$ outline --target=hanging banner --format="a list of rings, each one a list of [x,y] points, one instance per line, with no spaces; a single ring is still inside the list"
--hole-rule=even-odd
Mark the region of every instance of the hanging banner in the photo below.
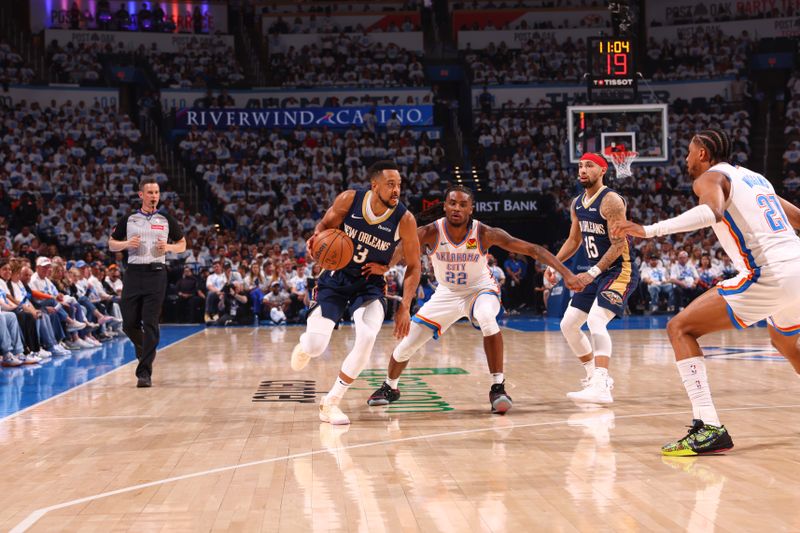
[[[648,35],[659,43],[665,40],[677,40],[684,41],[707,34],[740,37],[746,32],[753,40],[776,37],[800,37],[800,17],[790,17],[788,18],[774,18],[725,22],[717,22],[701,24],[689,24],[670,26],[652,27],[648,29]]]
[[[734,20],[757,19],[767,19],[771,17],[785,17],[795,15],[799,6],[797,0],[646,0],[646,11],[651,26],[654,22],[664,26],[679,24],[700,23],[710,23],[714,24]]]
[[[373,113],[378,126],[387,126],[390,121],[395,120],[398,127],[428,126],[433,124],[433,106],[394,106],[364,107],[269,109],[191,109],[180,111],[177,115],[177,127],[183,129],[194,127],[225,129],[230,127],[255,128],[284,128],[311,127],[345,128],[352,126],[363,126],[368,115]]]

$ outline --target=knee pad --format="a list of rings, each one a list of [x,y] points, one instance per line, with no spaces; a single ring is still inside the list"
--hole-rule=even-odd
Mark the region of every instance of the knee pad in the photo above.
[[[354,379],[358,376],[369,361],[375,341],[382,325],[384,315],[383,306],[380,301],[376,300],[366,305],[361,307],[354,312],[353,317],[355,328],[355,340],[352,348],[342,364],[341,370],[343,374]]]
[[[333,321],[322,316],[320,307],[311,313],[307,319],[307,323],[306,332],[301,335],[300,342],[303,351],[313,357],[321,355],[329,343],[330,337],[335,325]]]
[[[495,335],[500,332],[500,328],[497,322],[497,316],[500,311],[500,302],[498,298],[492,294],[482,294],[477,297],[473,306],[472,315],[474,322],[478,324],[484,337]]]
[[[592,353],[592,345],[587,336],[580,329],[587,319],[588,314],[572,306],[568,306],[560,324],[562,333],[574,354],[579,358]]]
[[[392,354],[392,358],[398,362],[403,362],[407,361],[427,342],[432,338],[431,330],[416,323],[412,322],[410,326],[409,334],[397,345]]]
[[[616,314],[612,311],[601,307],[595,302],[590,310],[587,321],[591,336],[594,349],[595,356],[611,356],[612,344],[610,336],[607,329],[607,324],[611,321]]]

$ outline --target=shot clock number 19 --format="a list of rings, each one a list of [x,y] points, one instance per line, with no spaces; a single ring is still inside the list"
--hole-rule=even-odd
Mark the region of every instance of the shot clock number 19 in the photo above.
[[[600,56],[606,56],[606,75],[612,77],[625,77],[629,75],[630,42],[617,40],[611,41],[600,40],[598,43]]]

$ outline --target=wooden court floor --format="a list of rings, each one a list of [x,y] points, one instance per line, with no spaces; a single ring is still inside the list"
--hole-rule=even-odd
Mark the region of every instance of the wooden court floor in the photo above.
[[[296,327],[206,329],[160,352],[152,389],[135,389],[131,364],[1,422],[0,530],[9,531],[283,531],[459,531],[514,532],[539,531],[800,531],[800,447],[797,443],[800,381],[770,347],[763,328],[708,336],[708,370],[718,409],[736,444],[726,456],[662,460],[659,445],[684,435],[692,415],[663,330],[611,331],[616,348],[612,363],[615,402],[610,408],[580,409],[564,396],[576,388],[583,372],[558,332],[505,331],[507,386],[515,407],[504,417],[489,414],[489,382],[479,332],[458,324],[440,340],[428,344],[401,385],[406,402],[374,409],[364,402],[383,374],[386,358],[394,344],[388,324],[376,344],[370,371],[350,391],[341,405],[353,422],[348,428],[319,423],[315,399],[327,390],[354,336],[350,326],[335,332],[329,351],[299,374],[289,370],[289,354],[302,329]]]

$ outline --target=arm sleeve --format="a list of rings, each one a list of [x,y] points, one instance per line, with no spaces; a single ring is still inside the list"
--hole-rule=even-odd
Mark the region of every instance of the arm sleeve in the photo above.
[[[168,239],[173,242],[176,242],[183,238],[184,236],[183,232],[177,220],[172,215],[168,213],[163,213],[168,222],[169,228]]]
[[[678,233],[693,231],[713,225],[716,221],[715,215],[711,208],[705,204],[701,204],[677,216],[651,225],[643,226],[646,238],[657,237]]]
[[[130,215],[126,215],[122,217],[114,227],[112,231],[111,238],[118,241],[126,240],[127,234],[127,221]]]

